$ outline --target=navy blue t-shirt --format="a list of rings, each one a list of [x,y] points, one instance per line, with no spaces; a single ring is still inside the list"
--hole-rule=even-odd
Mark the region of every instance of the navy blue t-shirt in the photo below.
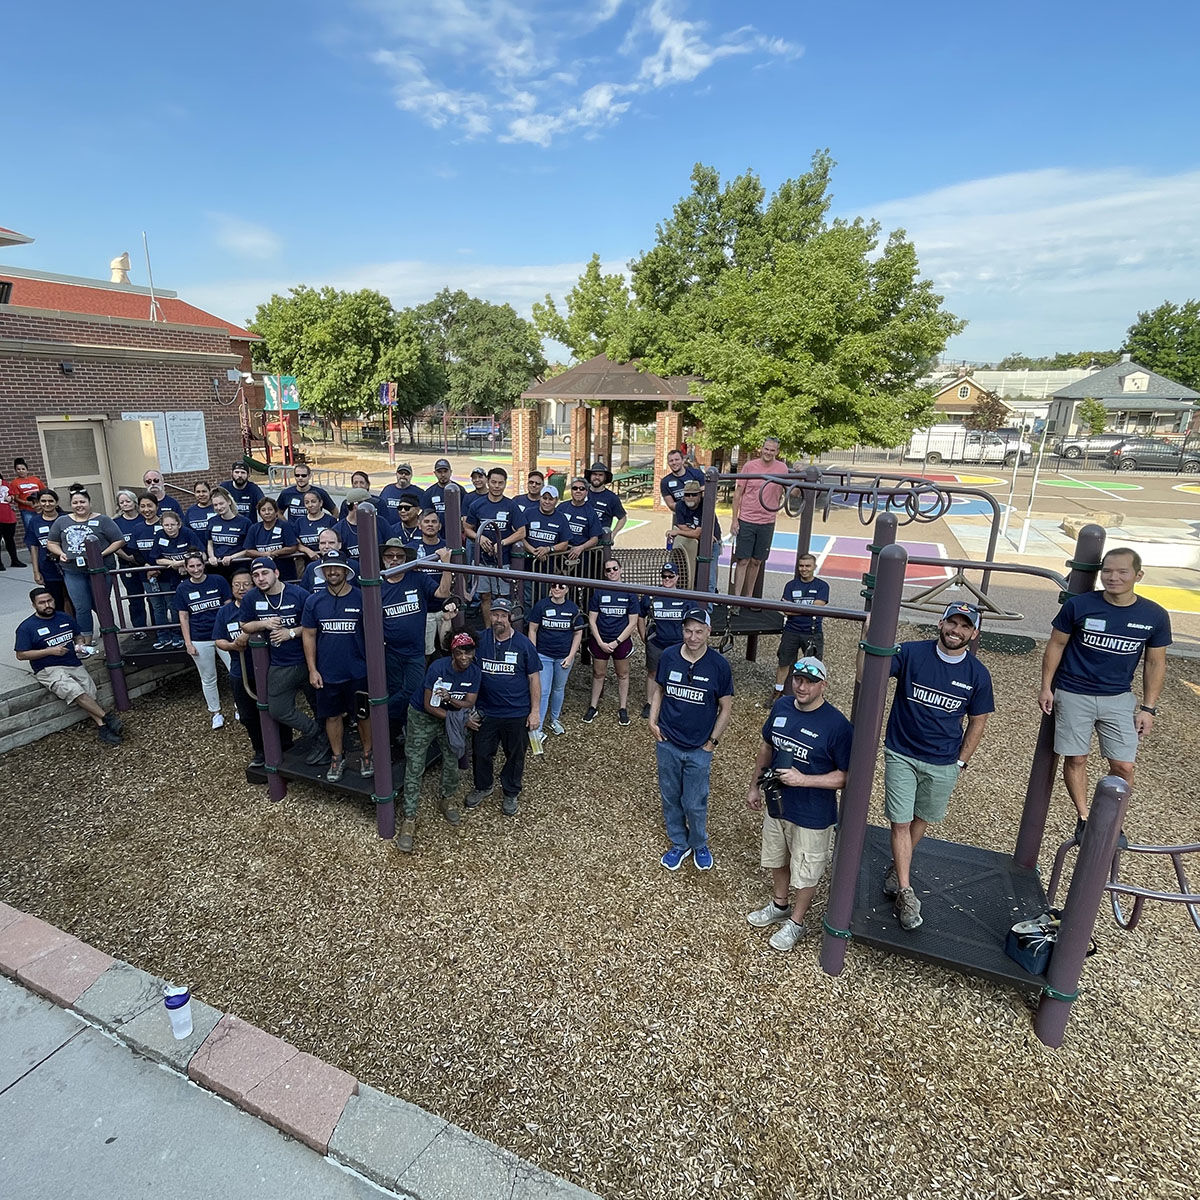
[[[236,641],[241,631],[241,618],[239,605],[231,602],[222,606],[216,613],[212,635],[212,640]],[[242,663],[242,653],[231,650],[229,671],[230,677],[243,680]],[[251,650],[247,647],[244,653],[246,665],[251,686],[254,682],[253,664]]]
[[[148,566],[154,565],[156,560],[155,547],[158,538],[162,533],[162,527],[157,522],[147,523],[142,517],[134,526],[130,534],[125,537],[127,548],[139,555],[142,564]]]
[[[427,669],[422,681],[410,699],[410,706],[424,713],[424,693],[426,689],[432,691],[436,683],[450,684],[449,698],[457,702],[460,707],[469,695],[478,693],[481,681],[481,669],[474,660],[461,672],[454,667],[452,656],[445,656],[434,661]]]
[[[27,545],[31,543],[37,545],[38,563],[42,579],[47,583],[63,581],[63,576],[58,560],[50,555],[46,549],[46,544],[49,539],[50,532],[57,517],[47,520],[39,515],[32,518],[25,527],[25,536]],[[120,520],[115,521],[120,527]]]
[[[558,506],[557,512],[565,521],[569,530],[568,543],[573,546],[578,546],[594,537],[599,538],[603,530],[598,514],[589,504],[576,505],[569,501],[565,501]]]
[[[360,556],[359,533],[359,527],[357,523],[352,523],[344,517],[334,527],[341,541],[343,550],[353,559],[357,560]],[[393,535],[392,529],[389,523],[381,517],[376,518],[377,541],[380,546]]]
[[[482,715],[499,718],[528,717],[531,707],[531,693],[529,676],[540,673],[541,665],[537,650],[527,637],[515,630],[507,640],[497,644],[493,631],[485,630],[479,636],[476,660],[483,674],[477,706]]]
[[[322,563],[317,559],[308,564],[300,581],[299,585],[309,592],[315,593],[326,589],[327,585],[322,572]]]
[[[537,508],[527,514],[525,521],[526,527],[525,540],[536,549],[543,548],[552,548],[556,545],[569,542],[571,532],[567,522],[557,511],[547,516]]]
[[[560,661],[570,653],[576,631],[584,626],[582,615],[577,605],[569,599],[557,604],[551,597],[545,597],[534,605],[527,619],[528,624],[538,625],[536,646],[540,655]]]
[[[252,587],[246,594],[241,603],[240,616],[243,623],[279,617],[282,629],[299,629],[305,605],[310,595],[296,583],[284,583],[281,593],[269,597],[256,587]],[[295,637],[284,641],[280,645],[270,644],[269,649],[271,666],[289,666],[304,665],[305,661],[301,637]],[[262,631],[269,641],[269,631]]]
[[[784,586],[782,598],[785,602],[819,602],[828,603],[830,592],[829,583],[815,576],[809,583],[803,583],[798,577],[788,581]],[[806,614],[794,614],[787,618],[784,628],[802,635],[820,634],[822,630],[822,618]]]
[[[187,553],[192,550],[205,550],[196,534],[186,527],[181,527],[180,531],[173,538],[162,529],[153,547],[153,561],[158,562],[165,560],[181,565]]]
[[[311,520],[307,515],[303,514],[296,519],[293,523],[299,544],[313,550],[317,550],[319,538],[321,531],[328,528],[335,528],[337,521],[328,513],[323,512],[316,520]]]
[[[408,527],[401,522],[391,525],[391,537],[400,540],[404,546],[414,546],[422,540],[422,533],[418,524]]]
[[[849,720],[827,701],[811,711],[801,712],[792,698],[781,698],[774,703],[761,731],[763,740],[774,748],[770,766],[779,769],[794,767],[806,774],[819,775],[849,768],[853,728]],[[785,786],[782,790],[782,817],[796,825],[814,829],[825,829],[837,822],[836,789]]]
[[[327,590],[308,596],[303,608],[302,626],[317,630],[316,647],[317,669],[326,683],[346,683],[365,679],[367,674],[363,632],[363,600],[360,588],[351,586],[344,595],[335,595]]]
[[[338,510],[327,490],[311,483],[306,492],[302,492],[294,485],[284,489],[279,495],[276,502],[280,517],[294,523],[306,513],[304,498],[308,491],[316,495],[321,499],[323,510],[331,515]]]
[[[246,534],[250,528],[250,522],[244,517],[238,516],[231,519],[216,517],[209,522],[208,539],[212,546],[213,556],[218,559],[236,554],[243,548]]]
[[[187,579],[175,589],[174,602],[177,611],[187,611],[189,615],[189,633],[192,641],[213,641],[216,618],[219,610],[231,596],[229,584],[221,575],[207,575],[199,584]]]
[[[219,486],[227,492],[234,502],[239,514],[247,519],[249,524],[257,513],[257,506],[264,497],[262,489],[252,481],[248,480],[244,488],[240,489],[236,488],[231,479],[223,482]]]
[[[474,504],[467,522],[475,532],[482,530],[483,535],[494,542],[499,542],[523,527],[517,507],[514,500],[504,497],[497,501],[486,498],[478,500]],[[508,565],[511,559],[511,546],[505,545],[502,550],[500,565]]]
[[[385,644],[404,657],[424,657],[426,615],[432,608],[440,607],[435,596],[441,576],[418,569],[411,569],[394,581],[383,580],[381,594],[383,613],[383,632]]]
[[[446,503],[444,486],[436,482],[424,490],[421,506],[422,510],[431,510],[437,513],[444,529],[445,508]],[[465,503],[465,496],[460,498],[460,505]]]
[[[255,523],[247,532],[243,548],[256,551],[269,550],[278,550],[287,546],[294,546],[298,544],[298,536],[294,525],[289,520],[277,520],[270,530],[261,522]],[[295,560],[290,557],[278,557],[275,561],[281,579],[288,581],[296,579]]]
[[[641,607],[639,597],[632,593],[610,588],[592,589],[588,612],[597,614],[596,626],[602,641],[611,641],[617,639],[622,634],[629,622],[629,617],[639,615]]]
[[[51,618],[44,619],[35,613],[23,620],[16,628],[14,650],[27,652],[46,649],[64,644],[68,646],[66,654],[60,657],[51,656],[28,661],[34,673],[50,666],[79,667],[81,662],[74,648],[74,639],[80,635],[80,628],[72,617],[57,611]]]
[[[380,514],[393,525],[398,524],[400,520],[398,509],[402,499],[407,498],[420,509],[425,508],[423,488],[411,483],[404,487],[392,482],[380,490],[379,505]]]
[[[701,528],[704,519],[703,506],[703,499],[694,509],[689,507],[684,500],[680,499],[675,506],[674,525],[682,528],[695,529]],[[713,534],[714,542],[721,543],[722,535],[719,519],[714,516]]]
[[[659,716],[659,729],[671,743],[682,748],[702,747],[711,735],[717,719],[719,698],[733,695],[732,673],[726,658],[709,647],[695,664],[684,658],[681,647],[669,647],[662,653],[656,673],[656,682],[663,691]]]
[[[661,648],[683,644],[683,620],[686,613],[695,607],[694,602],[681,598],[659,596],[655,597],[643,597],[641,601],[641,614],[654,622],[648,639]]]
[[[611,489],[605,488],[598,491],[589,490],[587,497],[589,506],[594,510],[603,529],[610,529],[617,520],[626,516],[626,511],[619,497]]]
[[[706,482],[703,473],[699,468],[691,466],[685,466],[683,474],[679,476],[669,473],[660,480],[660,494],[667,502],[669,507],[673,506],[682,499],[683,488],[689,480],[694,480],[702,485]]]
[[[432,543],[426,543],[423,538],[412,543],[418,559],[431,558],[435,556],[439,550],[446,547],[445,539],[439,538]]]
[[[1121,695],[1131,690],[1136,668],[1146,647],[1165,647],[1172,643],[1170,619],[1166,610],[1156,603],[1140,596],[1130,606],[1113,605],[1105,599],[1101,590],[1068,598],[1052,622],[1053,628],[1070,636],[1053,683],[1054,688],[1085,695]]]
[[[987,714],[995,711],[991,675],[975,655],[967,653],[954,663],[946,663],[938,653],[936,641],[904,642],[891,660],[891,674],[898,679],[885,734],[885,748],[935,766],[956,763],[961,747],[964,717]]]
[[[184,526],[196,534],[201,543],[206,542],[209,524],[216,516],[215,509],[210,506],[191,505],[184,516]]]

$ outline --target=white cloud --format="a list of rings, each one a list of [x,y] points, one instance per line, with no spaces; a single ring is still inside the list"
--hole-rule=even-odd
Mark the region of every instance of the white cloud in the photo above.
[[[228,214],[212,212],[207,215],[213,226],[213,240],[220,247],[241,258],[263,260],[275,257],[282,248],[282,240],[270,229]]]
[[[1016,349],[1028,353],[1116,347],[1139,310],[1194,295],[1200,272],[1200,170],[1156,177],[1128,168],[1087,170],[1047,169],[969,181],[923,194],[864,207],[866,215],[878,218],[887,230],[902,225],[917,246],[923,274],[932,279],[951,310],[971,323],[953,344],[951,352],[971,359],[994,359]]]
[[[800,48],[778,36],[766,36],[747,26],[710,36],[706,24],[684,18],[685,0],[651,0],[640,7],[617,0],[595,0],[588,6],[561,0],[360,0],[360,4],[379,24],[385,44],[367,56],[391,76],[396,106],[431,124],[472,138],[495,132],[501,141],[549,145],[555,138],[578,129],[590,134],[613,123],[631,108],[637,95],[692,81],[724,58],[744,55],[761,61],[798,56]],[[596,33],[624,12],[631,13],[619,50],[606,55]]]

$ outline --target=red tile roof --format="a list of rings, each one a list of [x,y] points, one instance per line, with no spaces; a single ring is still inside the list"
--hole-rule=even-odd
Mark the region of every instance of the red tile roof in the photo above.
[[[148,293],[88,286],[80,284],[29,278],[14,273],[11,277],[12,289],[9,304],[72,313],[149,320],[150,300]],[[176,298],[159,296],[157,300],[164,320],[168,322],[221,328],[227,330],[232,338],[243,340],[259,340],[258,335]]]

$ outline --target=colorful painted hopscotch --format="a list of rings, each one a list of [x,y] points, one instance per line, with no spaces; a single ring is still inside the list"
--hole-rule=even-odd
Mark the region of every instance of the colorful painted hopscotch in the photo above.
[[[817,573],[823,577],[837,579],[859,579],[870,567],[872,538],[839,535],[813,534],[811,541],[812,550],[817,556]],[[793,575],[798,538],[796,532],[776,531],[767,565],[769,571]],[[907,567],[906,582],[913,585],[927,585],[949,578],[952,574],[950,568],[920,565]],[[899,539],[900,543],[910,556],[929,557],[948,557],[943,543]],[[722,550],[722,563],[728,566],[730,559],[730,548],[727,544]]]

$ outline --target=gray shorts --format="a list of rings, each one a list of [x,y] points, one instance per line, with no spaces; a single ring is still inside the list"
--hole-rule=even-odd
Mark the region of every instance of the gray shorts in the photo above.
[[[507,598],[510,594],[510,584],[508,580],[495,576],[477,576],[475,590],[477,596],[490,595]]]
[[[940,822],[945,818],[951,793],[961,773],[956,763],[946,764],[931,764],[906,756],[885,748],[885,813],[890,823],[905,824],[911,822],[915,816],[930,823]]]
[[[1096,696],[1056,690],[1053,697],[1053,712],[1055,720],[1054,750],[1056,754],[1071,756],[1087,756],[1090,750],[1093,730],[1098,731],[1101,754],[1112,761],[1133,763],[1136,756],[1138,741],[1134,720],[1137,702],[1133,692],[1112,696]]]
[[[772,543],[775,526],[775,522],[760,524],[744,521],[739,521],[739,527],[735,538],[734,557],[738,559],[755,559],[764,561],[768,558]]]

